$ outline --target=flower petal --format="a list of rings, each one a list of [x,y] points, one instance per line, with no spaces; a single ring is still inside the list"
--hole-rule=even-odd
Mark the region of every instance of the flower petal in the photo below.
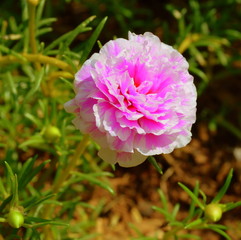
[[[133,153],[119,152],[106,148],[101,148],[98,153],[99,157],[111,164],[114,164],[118,162],[119,165],[123,167],[133,167],[138,165],[142,163],[146,160],[147,156],[145,156],[136,151]]]
[[[110,41],[103,46],[99,53],[95,53],[84,63],[82,67],[75,75],[75,97],[65,104],[66,111],[74,113],[76,117],[73,121],[74,125],[84,133],[89,134],[101,147],[99,154],[103,159],[111,163],[117,163],[126,167],[138,165],[145,160],[147,156],[156,154],[169,153],[175,149],[186,145],[191,139],[191,128],[196,119],[196,101],[197,95],[192,76],[188,72],[188,62],[179,52],[172,47],[160,41],[158,37],[149,32],[139,35],[129,32],[129,40],[120,38]]]

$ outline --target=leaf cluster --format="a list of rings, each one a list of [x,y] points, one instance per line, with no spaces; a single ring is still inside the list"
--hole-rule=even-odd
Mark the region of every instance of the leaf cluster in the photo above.
[[[76,71],[88,57],[104,26],[107,18],[103,18],[94,29],[91,25],[96,16],[91,16],[71,30],[49,43],[43,40],[45,35],[52,32],[51,24],[56,21],[56,18],[44,18],[45,0],[39,0],[37,6],[31,5],[31,1],[21,0],[22,14],[20,19],[12,16],[8,19],[0,19],[0,148],[0,171],[1,175],[0,182],[0,238],[9,239],[26,239],[36,240],[45,238],[50,228],[53,239],[69,239],[71,234],[75,234],[79,238],[83,237],[91,239],[97,236],[89,231],[95,225],[95,219],[100,213],[104,206],[105,202],[101,201],[95,206],[88,204],[82,199],[82,194],[88,189],[93,189],[92,185],[103,188],[113,194],[114,190],[110,187],[107,177],[113,176],[109,173],[104,171],[105,165],[98,165],[91,157],[96,155],[96,146],[91,142],[88,147],[88,153],[81,157],[77,165],[80,172],[71,172],[62,185],[58,192],[54,191],[52,186],[59,179],[74,153],[76,145],[83,140],[83,136],[73,128],[71,123],[72,117],[63,109],[63,105],[73,94],[72,82]],[[81,34],[88,32],[90,37],[80,44],[78,49],[72,47],[74,40]],[[23,216],[24,221],[20,226],[16,223],[18,216]],[[74,218],[79,218],[74,224],[69,225]],[[15,229],[11,226],[19,226]]]
[[[161,203],[161,207],[153,206],[153,209],[163,215],[166,221],[166,226],[167,224],[171,229],[165,232],[163,238],[164,240],[171,239],[202,239],[197,235],[192,234],[192,230],[208,229],[216,232],[226,239],[231,240],[228,234],[226,233],[227,227],[223,225],[209,219],[205,212],[206,207],[212,204],[217,204],[220,208],[223,213],[224,213],[233,209],[241,206],[241,201],[237,202],[221,203],[220,202],[227,191],[230,185],[232,179],[233,173],[233,169],[231,169],[223,185],[214,198],[207,204],[207,197],[203,191],[199,187],[199,183],[197,182],[193,190],[190,189],[182,183],[177,183],[189,196],[191,200],[189,207],[188,215],[183,219],[178,218],[178,213],[180,208],[180,204],[178,202],[171,210],[170,208],[168,200],[162,190],[158,191],[160,197]],[[157,237],[145,237],[139,232],[139,237],[135,240],[157,240]],[[214,211],[213,214],[217,214]],[[138,233],[138,227],[137,230]]]

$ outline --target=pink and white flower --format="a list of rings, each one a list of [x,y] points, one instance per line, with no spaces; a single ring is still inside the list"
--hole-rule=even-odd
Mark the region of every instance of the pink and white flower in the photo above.
[[[193,78],[188,72],[188,63],[178,51],[162,42],[153,34],[148,32],[143,35],[137,35],[129,32],[129,40],[120,38],[107,42],[98,53],[93,54],[76,74],[74,83],[76,96],[64,105],[67,111],[75,114],[74,124],[81,132],[89,134],[100,146],[99,157],[114,165],[117,161],[121,166],[128,167],[135,166],[146,160],[147,156],[171,152],[176,148],[183,147],[191,141],[191,128],[196,118],[196,89],[193,83]]]

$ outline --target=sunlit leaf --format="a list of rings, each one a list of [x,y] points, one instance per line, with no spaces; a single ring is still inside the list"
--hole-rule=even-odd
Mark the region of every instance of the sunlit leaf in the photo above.
[[[218,233],[222,236],[228,240],[232,240],[231,237],[229,237],[227,233],[220,229],[215,227],[210,227],[209,225],[208,229],[210,229]]]
[[[49,160],[47,160],[43,162],[38,166],[34,168],[33,169],[33,164],[36,159],[34,158],[33,158],[29,160],[30,161],[25,164],[27,164],[26,169],[25,167],[21,173],[21,176],[19,180],[19,189],[23,189],[35,176],[36,175],[40,172],[45,165],[51,161]]]
[[[55,196],[55,194],[48,194],[48,195],[41,197],[35,197],[32,199],[22,204],[25,209],[25,211],[26,211],[32,208],[33,207],[38,205],[51,198]]]
[[[227,211],[229,211],[237,207],[240,207],[241,205],[241,201],[238,202],[233,203],[229,203],[223,205],[226,206],[224,208],[225,213]]]
[[[69,225],[69,224],[59,221],[51,220],[41,219],[43,218],[31,217],[27,216],[26,218],[25,216],[25,223],[27,223],[22,226],[33,228],[47,225],[67,226]]]
[[[73,30],[61,36],[55,40],[45,48],[44,52],[45,54],[49,52],[48,51],[52,49],[68,39],[73,39],[73,36],[77,36],[75,35],[78,34],[82,31],[84,31],[86,30],[86,26],[95,18],[95,16],[91,16],[80,24]],[[70,42],[71,44],[72,40]]]
[[[187,188],[184,184],[180,183],[177,184],[191,197],[191,198],[203,211],[204,209],[204,205],[191,190]]]
[[[108,185],[108,183],[103,182],[105,181],[99,180],[95,177],[90,175],[91,174],[76,173],[77,176],[79,176],[75,179],[74,180],[75,182],[78,181],[86,180],[91,183],[99,186],[105,189],[111,193],[111,194],[115,194],[114,190]]]
[[[188,229],[193,229],[198,228],[204,223],[203,219],[199,218],[191,222],[184,226],[186,227],[183,228]]]
[[[232,179],[233,174],[233,170],[232,168],[229,172],[229,173],[226,179],[224,184],[220,190],[216,195],[211,202],[212,203],[218,203],[222,198],[225,194],[227,190],[228,189]]]
[[[98,38],[107,20],[107,17],[105,17],[99,24],[94,31],[90,38],[85,42],[86,46],[84,50],[83,51],[82,57],[81,57],[80,61],[80,65],[82,65],[86,60]]]
[[[153,165],[158,172],[158,173],[162,175],[163,173],[162,169],[161,168],[154,157],[148,157],[148,161]]]

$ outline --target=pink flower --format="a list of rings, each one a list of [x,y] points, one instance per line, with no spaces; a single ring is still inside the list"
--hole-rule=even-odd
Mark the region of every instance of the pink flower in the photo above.
[[[129,40],[120,38],[106,43],[100,51],[92,55],[83,65],[75,77],[75,98],[65,104],[66,111],[76,114],[73,124],[82,132],[89,134],[100,146],[99,156],[108,162],[113,164],[117,162],[122,166],[127,167],[135,166],[143,162],[150,155],[171,153],[175,148],[183,147],[191,141],[191,128],[196,118],[196,89],[193,83],[193,78],[188,72],[188,63],[181,54],[170,46],[160,42],[159,38],[148,32],[143,35],[136,35],[129,32]]]

